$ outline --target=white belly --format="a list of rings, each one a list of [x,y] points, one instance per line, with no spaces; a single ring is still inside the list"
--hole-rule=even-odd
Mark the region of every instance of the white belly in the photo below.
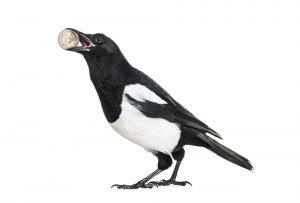
[[[120,134],[127,139],[138,145],[142,146],[144,148],[148,151],[157,151],[170,154],[178,143],[180,136],[180,131],[179,127],[175,124],[163,119],[157,118],[150,118],[145,116],[138,110],[133,106],[123,97],[123,101],[121,106],[122,110],[118,120],[117,120],[110,125]]]

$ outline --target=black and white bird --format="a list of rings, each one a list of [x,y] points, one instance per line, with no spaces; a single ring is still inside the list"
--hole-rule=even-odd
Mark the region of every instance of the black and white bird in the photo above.
[[[103,34],[85,34],[74,29],[68,28],[79,36],[80,45],[66,50],[77,52],[83,55],[89,67],[90,78],[94,85],[100,99],[103,111],[107,120],[110,124],[112,128],[125,138],[149,151],[158,158],[158,165],[155,171],[143,179],[132,185],[116,184],[112,186],[125,189],[150,188],[154,186],[181,185],[191,184],[186,181],[177,181],[176,178],[178,170],[183,159],[185,152],[183,146],[190,145],[204,147],[223,158],[248,170],[254,169],[247,159],[219,143],[212,137],[221,138],[219,134],[198,119],[191,113],[174,99],[160,86],[152,79],[142,72],[131,66],[124,56],[115,42]],[[156,175],[169,168],[172,164],[172,159],[176,160],[175,168],[170,179],[157,182],[148,182]]]

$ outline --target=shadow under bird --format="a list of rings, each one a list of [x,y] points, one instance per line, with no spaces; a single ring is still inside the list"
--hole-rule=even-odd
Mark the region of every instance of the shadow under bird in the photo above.
[[[158,158],[158,162],[157,169],[145,178],[132,185],[120,184],[116,184],[112,186],[121,189],[151,188],[155,186],[179,185],[184,186],[191,183],[187,181],[177,181],[176,178],[179,168],[185,154],[184,145],[190,145],[204,147],[221,157],[237,165],[249,170],[254,169],[247,159],[216,141],[213,137],[222,138],[219,134],[197,118],[173,98],[160,86],[152,79],[142,72],[131,66],[124,56],[115,42],[111,39],[103,34],[86,34],[71,28],[65,29],[74,35],[78,43],[64,49],[76,52],[83,55],[89,68],[90,78],[98,94],[106,119],[114,130],[127,139],[149,151]],[[153,177],[170,167],[173,159],[177,161],[174,170],[170,179],[157,182],[155,181],[149,182]]]

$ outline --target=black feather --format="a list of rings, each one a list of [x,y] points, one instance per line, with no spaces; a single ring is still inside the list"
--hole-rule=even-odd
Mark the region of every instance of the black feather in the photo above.
[[[235,152],[221,144],[216,141],[208,136],[200,133],[196,135],[196,136],[209,145],[206,148],[215,153],[221,157],[227,160],[240,166],[249,170],[253,170],[253,166],[251,164],[249,160]]]
[[[144,85],[169,104],[168,109],[170,111],[169,114],[166,119],[171,115],[178,123],[183,124],[196,129],[205,131],[206,132],[219,138],[222,139],[220,135],[215,131],[209,127],[204,123],[194,116],[194,115],[181,105],[174,99],[159,85],[152,79],[151,78],[140,71],[136,69],[133,69],[134,78],[137,78],[137,83]],[[142,105],[143,105],[145,109],[144,111],[152,111],[150,108],[161,108],[158,103],[156,107],[155,107],[155,103],[150,105],[149,101]],[[173,119],[169,120],[172,122]],[[150,107],[145,107],[148,105]]]
[[[198,130],[202,132],[208,133],[220,138],[215,132],[216,131],[211,130],[207,125],[200,121],[195,119],[188,114],[185,114],[177,108],[172,105],[168,104],[160,104],[146,100],[142,102],[134,99],[129,95],[127,94],[125,95],[128,101],[138,109],[145,115],[148,117],[157,118],[162,118],[174,123],[178,124]]]

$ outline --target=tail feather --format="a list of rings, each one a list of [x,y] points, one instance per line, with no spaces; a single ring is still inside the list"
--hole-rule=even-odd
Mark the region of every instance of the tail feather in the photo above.
[[[203,141],[208,145],[207,149],[208,149],[221,157],[227,160],[244,168],[249,170],[253,170],[253,167],[248,159],[240,155],[221,144],[216,141],[208,136],[201,133],[197,134],[198,139],[199,138]]]

